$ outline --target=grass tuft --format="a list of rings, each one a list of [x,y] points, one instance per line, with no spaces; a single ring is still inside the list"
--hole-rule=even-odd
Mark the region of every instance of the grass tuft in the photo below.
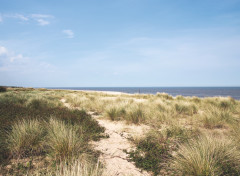
[[[79,127],[71,125],[72,124],[67,124],[62,121],[51,118],[49,122],[49,125],[47,129],[48,133],[47,139],[47,143],[46,144],[49,149],[50,153],[50,155],[58,160],[63,160],[67,159],[68,160],[78,156],[83,151],[85,144],[84,146],[81,130]]]
[[[196,114],[197,112],[197,108],[194,104],[180,103],[176,103],[174,107],[175,107],[176,112],[180,114],[191,115]]]
[[[8,133],[7,138],[7,144],[9,149],[12,154],[12,155],[23,156],[29,154],[31,154],[42,151],[42,142],[45,134],[45,130],[42,126],[39,120],[23,120],[18,122],[17,122],[12,126],[12,130]]]
[[[146,118],[145,114],[141,106],[139,105],[135,107],[133,107],[128,111],[127,116],[127,121],[132,123],[137,124],[144,122]]]
[[[236,175],[236,176],[240,174],[240,164],[239,166],[240,158],[240,153],[237,149],[235,145],[228,140],[215,138],[211,136],[203,136],[182,145],[173,160],[173,165],[180,174],[180,175],[203,176],[213,176],[217,175],[221,176],[226,175],[232,175],[230,176]]]
[[[92,161],[87,161],[83,159],[73,159],[75,160],[62,162],[57,166],[57,170],[55,173],[56,176],[103,176],[104,174],[103,169],[100,163],[99,162],[95,163],[90,162]]]

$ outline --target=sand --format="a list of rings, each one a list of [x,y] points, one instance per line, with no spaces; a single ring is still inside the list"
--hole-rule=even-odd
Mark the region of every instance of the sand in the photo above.
[[[134,163],[128,161],[128,156],[124,150],[129,151],[136,147],[130,142],[129,138],[132,138],[136,136],[142,136],[145,132],[149,130],[149,127],[145,125],[129,125],[121,121],[115,122],[108,120],[104,119],[98,115],[93,115],[94,113],[89,112],[98,122],[102,126],[106,128],[105,132],[110,138],[105,138],[98,141],[92,142],[93,148],[101,152],[100,158],[99,158],[101,162],[105,165],[105,169],[106,173],[110,176],[150,176],[150,174],[145,171],[142,172],[141,170],[135,167]],[[65,102],[65,98],[61,100],[67,108],[73,108],[69,104]]]

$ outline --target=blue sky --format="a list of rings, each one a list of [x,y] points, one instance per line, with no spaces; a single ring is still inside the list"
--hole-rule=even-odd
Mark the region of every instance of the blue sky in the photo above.
[[[144,0],[50,0],[0,0],[0,85],[43,87],[53,87],[62,86],[66,87],[113,86],[240,86],[240,0]]]

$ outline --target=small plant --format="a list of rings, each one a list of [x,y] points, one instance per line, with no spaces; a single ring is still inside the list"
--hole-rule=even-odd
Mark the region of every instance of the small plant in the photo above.
[[[7,144],[9,149],[12,154],[12,155],[23,156],[29,153],[37,153],[41,151],[42,149],[42,142],[45,134],[45,130],[39,120],[23,120],[18,122],[17,122],[12,126],[12,130],[8,133],[7,138]]]
[[[165,138],[171,138],[178,141],[179,142],[185,142],[191,138],[194,137],[198,136],[200,132],[196,129],[187,129],[179,125],[172,125],[170,126],[164,130],[163,131],[162,133],[167,137]]]
[[[160,171],[164,166],[164,163],[170,158],[168,141],[161,133],[157,132],[149,132],[146,137],[141,139],[137,142],[137,149],[128,153],[131,161],[134,161],[136,166],[143,169],[149,171],[153,171],[154,175],[158,175]]]
[[[173,160],[173,165],[180,174],[180,175],[203,176],[212,176],[217,175],[221,176],[230,175],[236,175],[236,176],[240,174],[240,164],[239,166],[240,158],[240,153],[237,149],[235,145],[229,141],[225,139],[218,139],[211,136],[202,136],[197,139],[189,141],[189,143],[182,145]]]

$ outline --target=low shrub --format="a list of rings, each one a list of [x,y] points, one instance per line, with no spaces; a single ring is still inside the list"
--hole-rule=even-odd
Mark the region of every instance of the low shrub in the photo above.
[[[0,86],[0,92],[6,92],[7,90],[7,88],[3,86]]]
[[[182,145],[173,160],[173,166],[181,175],[202,176],[213,176],[217,175],[222,176],[229,175],[233,176],[236,175],[236,176],[240,174],[240,153],[238,149],[237,151],[236,145],[225,139],[218,139],[211,136],[202,136],[197,139],[189,141],[188,143]]]
[[[187,129],[179,125],[172,125],[168,127],[161,132],[167,137],[165,138],[172,138],[173,140],[177,140],[177,142],[185,142],[189,139],[197,136],[200,134],[200,131],[196,129]]]
[[[169,144],[167,138],[164,137],[161,133],[157,132],[150,132],[146,137],[141,139],[137,142],[137,149],[128,153],[129,155],[130,160],[134,162],[137,167],[148,171],[151,171],[155,174],[153,175],[157,175],[161,172],[160,171],[164,166],[164,165],[170,157],[169,150]]]

